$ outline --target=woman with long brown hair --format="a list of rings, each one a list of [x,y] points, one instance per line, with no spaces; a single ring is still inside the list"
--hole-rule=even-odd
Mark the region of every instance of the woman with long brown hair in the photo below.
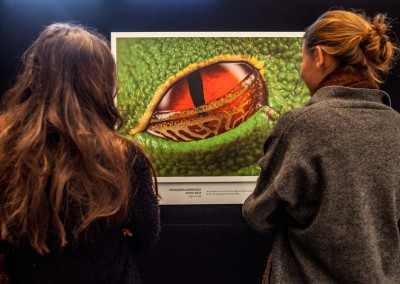
[[[137,283],[140,278],[133,263],[133,251],[152,247],[158,239],[159,229],[159,214],[155,176],[151,163],[140,148],[117,133],[116,127],[122,122],[114,102],[118,86],[115,62],[107,42],[104,37],[81,26],[68,24],[53,24],[46,28],[23,55],[24,68],[15,85],[4,94],[0,118],[0,236],[8,245],[6,260],[11,279],[17,283]]]
[[[310,92],[311,98],[304,107],[286,113],[280,118],[264,145],[264,155],[259,162],[262,170],[255,189],[243,205],[243,214],[254,229],[275,237],[264,280],[273,283],[400,283],[400,114],[390,106],[390,96],[379,88],[383,77],[393,64],[398,47],[390,40],[389,33],[390,26],[385,15],[379,14],[371,18],[360,12],[333,10],[325,13],[306,30],[303,38],[301,75]]]

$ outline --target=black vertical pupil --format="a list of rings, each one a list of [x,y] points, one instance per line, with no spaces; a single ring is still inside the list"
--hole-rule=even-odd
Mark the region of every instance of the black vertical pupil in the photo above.
[[[188,86],[190,95],[192,100],[195,107],[197,107],[201,106],[205,104],[204,92],[203,87],[201,75],[201,74],[198,68],[197,70],[189,74],[187,77]]]

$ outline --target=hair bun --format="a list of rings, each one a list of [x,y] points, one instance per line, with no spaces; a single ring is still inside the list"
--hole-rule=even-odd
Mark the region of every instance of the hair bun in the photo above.
[[[386,69],[388,62],[392,56],[392,50],[390,42],[388,37],[386,34],[389,29],[388,25],[386,22],[386,16],[383,14],[377,14],[371,21],[369,26],[366,30],[360,41],[360,48],[365,55],[366,60],[368,61],[370,65],[377,69]]]
[[[371,25],[372,30],[376,32],[379,36],[385,36],[386,33],[389,27],[388,26],[386,23],[386,16],[383,14],[377,14],[373,19]]]

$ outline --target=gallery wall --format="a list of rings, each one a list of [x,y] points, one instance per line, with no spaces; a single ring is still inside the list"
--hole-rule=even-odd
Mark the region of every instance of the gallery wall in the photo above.
[[[362,9],[369,15],[373,15],[378,12],[387,13],[389,17],[394,18],[394,31],[400,35],[400,6],[397,0],[385,0],[381,1],[365,0],[332,1],[288,0],[273,1],[269,0],[120,0],[109,1],[102,0],[0,0],[0,93],[6,90],[14,81],[17,73],[19,60],[22,53],[45,26],[58,21],[74,21],[95,28],[109,38],[111,32],[140,31],[302,31],[316,19],[323,12],[334,7]],[[396,67],[397,74],[390,75],[387,82],[383,87],[384,90],[393,90],[392,98],[394,107],[400,110],[400,96],[394,93],[400,89],[400,68]]]
[[[19,59],[22,53],[38,35],[44,26],[61,21],[73,21],[95,28],[109,39],[111,32],[184,31],[302,31],[325,11],[334,7],[352,8],[365,10],[369,16],[379,12],[387,13],[389,17],[394,18],[394,30],[400,37],[400,6],[398,0],[358,0],[336,1],[281,0],[277,1],[261,0],[89,0],[0,0],[0,94],[12,85],[20,67]],[[254,233],[242,218],[240,204],[225,205],[167,205],[161,207],[162,229],[160,242],[153,251],[137,254],[137,261],[146,283],[259,283],[263,272],[271,242],[270,238]],[[393,107],[400,111],[400,68],[398,65],[381,88],[391,94]]]

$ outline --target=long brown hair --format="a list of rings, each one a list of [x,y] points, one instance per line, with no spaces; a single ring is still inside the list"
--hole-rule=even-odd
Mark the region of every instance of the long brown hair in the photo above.
[[[340,62],[342,66],[366,73],[378,83],[382,83],[381,76],[389,71],[395,60],[399,49],[397,45],[392,42],[389,37],[390,25],[387,17],[383,14],[378,14],[372,18],[366,16],[363,12],[359,11],[332,10],[325,13],[318,18],[317,21],[307,28],[304,35],[305,45],[309,51],[318,45],[326,53],[334,57]]]
[[[48,26],[23,55],[24,68],[15,85],[5,93],[0,118],[0,221],[1,239],[17,244],[23,239],[28,240],[33,248],[39,253],[48,252],[47,238],[50,232],[59,237],[61,246],[65,246],[68,240],[67,224],[71,225],[72,235],[76,237],[98,218],[103,218],[108,222],[122,223],[128,213],[129,182],[131,174],[127,168],[127,140],[118,134],[115,128],[117,124],[121,124],[121,119],[114,102],[117,89],[117,78],[115,62],[106,39],[93,31],[77,25],[59,23]]]

